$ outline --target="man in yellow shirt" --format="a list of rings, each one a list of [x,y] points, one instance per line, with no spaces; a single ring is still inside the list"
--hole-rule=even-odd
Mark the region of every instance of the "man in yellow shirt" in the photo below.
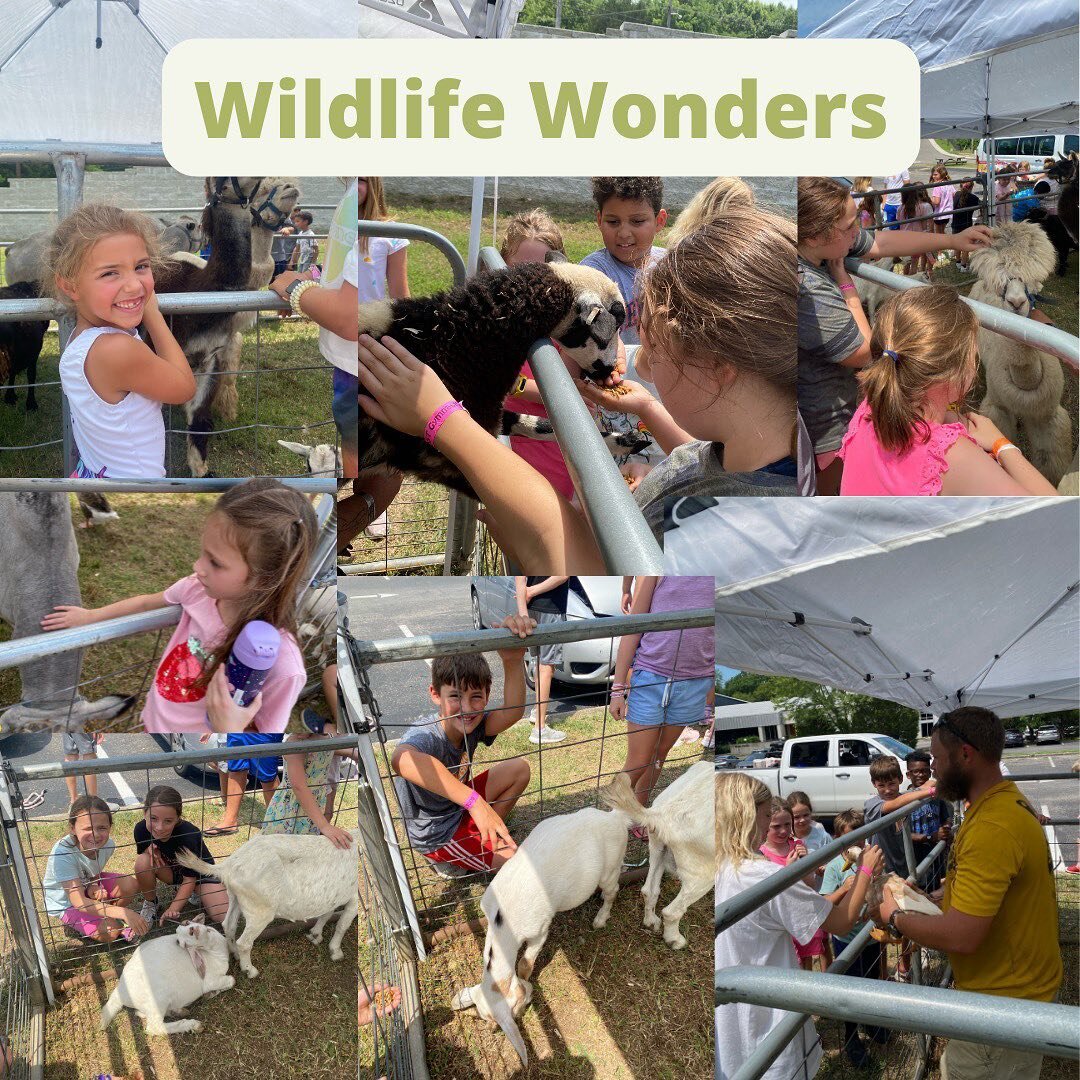
[[[1053,1001],[1064,978],[1058,940],[1058,910],[1049,847],[1037,817],[1015,783],[1002,776],[1000,765],[1004,743],[1004,728],[996,714],[978,707],[963,707],[943,715],[932,728],[931,749],[938,796],[948,800],[967,800],[970,804],[949,854],[941,916],[899,912],[891,898],[885,898],[878,915],[906,938],[949,955],[956,989],[1040,1001]],[[942,1080],[1038,1080],[1042,1057],[1035,1053],[950,1040],[941,1063]]]

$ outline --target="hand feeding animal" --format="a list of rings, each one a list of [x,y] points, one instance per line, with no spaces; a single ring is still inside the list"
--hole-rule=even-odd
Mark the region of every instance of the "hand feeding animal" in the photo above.
[[[125,964],[119,980],[101,1011],[100,1028],[104,1031],[125,1006],[134,1009],[145,1022],[148,1035],[163,1035],[202,1031],[202,1022],[193,1019],[165,1020],[168,1015],[183,1014],[186,1008],[201,997],[231,989],[236,981],[228,974],[229,952],[225,937],[216,929],[203,924],[204,915],[181,923],[174,934],[154,938],[141,943]]]
[[[557,913],[571,910],[586,902],[599,887],[603,902],[591,925],[598,930],[607,923],[618,888],[628,837],[629,818],[623,813],[586,808],[571,814],[558,815],[542,820],[519,846],[517,852],[497,873],[480,902],[489,924],[483,951],[485,966],[482,982],[458,992],[451,1004],[456,1010],[474,1006],[481,1017],[502,1028],[520,1056],[523,1066],[528,1062],[527,1049],[515,1022],[532,998],[532,985],[528,980]],[[518,962],[518,953],[523,944],[526,950]]]
[[[322,835],[257,835],[240,846],[231,856],[211,866],[187,851],[178,852],[177,860],[181,865],[219,878],[228,892],[229,905],[223,926],[230,951],[236,955],[241,968],[251,979],[259,975],[251,960],[252,946],[259,935],[276,917],[291,920],[317,919],[306,936],[316,946],[322,941],[323,929],[336,910],[341,909],[329,946],[331,960],[343,960],[341,941],[358,912],[357,851],[355,844],[341,850]],[[244,931],[238,938],[236,933],[241,914],[245,921]],[[360,830],[351,830],[355,842]]]
[[[644,926],[655,931],[661,930],[661,921],[655,911],[664,872],[676,874],[681,880],[680,892],[662,911],[664,940],[675,950],[683,948],[688,944],[679,929],[680,920],[687,909],[709,891],[713,884],[715,849],[712,789],[714,768],[710,761],[698,761],[658,795],[650,808],[642,807],[635,797],[627,774],[621,772],[600,795],[606,804],[625,813],[636,824],[645,825],[649,832],[649,872],[642,890],[645,901]]]
[[[520,435],[547,440],[555,437],[549,420],[504,412],[504,402],[519,375],[522,358],[536,341],[548,336],[559,341],[564,356],[580,369],[582,377],[600,384],[615,371],[619,329],[627,316],[617,285],[599,271],[567,262],[550,252],[547,263],[529,263],[475,277],[447,292],[428,297],[378,301],[359,304],[359,332],[393,337],[439,374],[453,397],[462,400],[473,419],[492,434]],[[384,465],[474,495],[458,468],[418,437],[404,435],[362,414],[359,421],[360,470]],[[640,432],[609,434],[604,438],[614,455],[636,453],[651,441]]]

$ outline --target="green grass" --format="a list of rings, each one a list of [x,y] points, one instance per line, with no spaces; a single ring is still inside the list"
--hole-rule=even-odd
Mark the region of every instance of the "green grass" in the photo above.
[[[519,1024],[530,1050],[530,1065],[524,1072],[502,1031],[491,1032],[473,1011],[455,1014],[448,1004],[458,988],[477,982],[482,971],[482,937],[467,933],[437,942],[419,971],[429,1067],[434,1080],[520,1077],[535,1080],[636,1077],[663,1080],[710,1077],[713,1071],[712,1006],[712,907],[706,896],[690,909],[680,925],[689,947],[676,953],[643,927],[640,884],[629,884],[619,893],[608,926],[596,931],[590,926],[599,904],[594,900],[557,917],[534,974],[534,998]],[[543,750],[542,759],[528,739],[530,726],[521,723],[499,737],[498,748],[477,748],[477,772],[495,758],[529,754],[533,780],[507,822],[519,842],[541,818],[595,804],[599,772],[604,785],[625,761],[625,725],[605,722],[603,709],[588,709],[558,720],[567,741]],[[481,886],[439,879],[422,858],[404,850],[410,878],[425,934],[478,916]],[[701,756],[700,746],[673,749],[657,787],[664,788]],[[632,840],[626,858],[635,865],[646,860],[648,845]],[[674,897],[678,882],[668,879],[661,894],[661,907]],[[539,791],[542,764],[543,800]]]
[[[136,1015],[127,1010],[103,1033],[98,1030],[98,1014],[115,981],[88,981],[87,975],[118,972],[129,952],[116,949],[94,953],[62,936],[55,960],[63,962],[64,979],[82,978],[58,995],[57,1005],[46,1014],[46,1080],[81,1080],[100,1071],[129,1079],[141,1075],[148,1080],[232,1080],[255,1075],[275,1075],[280,1064],[289,1075],[322,1080],[337,1080],[350,1074],[357,1055],[356,1001],[358,976],[350,959],[358,949],[355,923],[343,939],[344,961],[330,962],[326,940],[316,948],[296,932],[254,945],[253,961],[261,974],[251,981],[233,966],[236,988],[193,1004],[189,1015],[204,1022],[204,1031],[176,1036],[148,1036]],[[66,822],[31,825],[32,843],[40,858],[66,830]],[[339,786],[340,826],[355,827],[357,799],[354,782]],[[245,798],[240,820],[257,828],[262,819],[262,800]],[[235,837],[210,840],[216,858],[230,854],[248,834],[245,828]],[[115,816],[113,834],[122,843],[141,814],[126,812]],[[134,848],[119,846],[109,869],[123,871],[133,868]],[[187,811],[201,825],[220,821],[221,809],[216,802],[205,802],[202,817]]]
[[[295,321],[261,318],[257,326],[244,332],[240,369],[251,373],[238,376],[239,413],[233,421],[217,415],[214,422],[219,434],[210,436],[209,468],[217,476],[300,475],[307,473],[304,459],[276,445],[278,439],[310,443],[336,441],[332,417],[332,370],[318,351],[318,327],[306,320]],[[38,366],[37,381],[56,383],[37,390],[38,411],[26,413],[24,377],[16,379],[17,405],[0,405],[0,447],[27,446],[61,440],[61,401],[58,341],[54,328],[46,337]],[[0,452],[0,474],[11,476],[62,476],[62,447],[55,445],[32,450]],[[185,435],[175,434],[168,436],[166,463],[168,476],[189,476]],[[166,429],[186,430],[183,407],[172,407],[166,415]],[[231,430],[256,423],[267,426],[263,429]]]

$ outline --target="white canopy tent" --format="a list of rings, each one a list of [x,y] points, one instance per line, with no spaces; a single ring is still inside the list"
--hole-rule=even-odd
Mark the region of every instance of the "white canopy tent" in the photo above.
[[[849,498],[820,500],[729,500],[697,510],[710,500],[686,500],[673,509],[676,526],[665,535],[665,567],[676,574],[717,576],[716,660],[725,667],[799,678],[897,702],[922,712],[939,713],[963,704],[982,705],[1004,717],[1072,708],[1080,705],[1080,518],[1076,499],[897,499]]]
[[[509,37],[525,0],[360,0],[360,38],[412,38],[433,36],[480,38],[502,38]]]
[[[1078,9],[1075,0],[1034,0],[1007,10],[989,7],[983,0],[944,0],[932,6],[921,0],[855,0],[811,31],[809,37],[848,38],[885,38],[899,41],[911,48],[920,62],[922,135],[926,137],[987,138],[1011,135],[1076,132],[1077,128]]]
[[[83,148],[98,145],[157,146],[161,141],[161,68],[166,52],[182,40],[196,38],[278,38],[296,40],[300,50],[304,38],[355,38],[357,30],[356,0],[262,0],[257,6],[220,0],[27,0],[5,3],[0,28],[0,92],[5,104],[0,140],[7,144],[39,144],[50,140]]]

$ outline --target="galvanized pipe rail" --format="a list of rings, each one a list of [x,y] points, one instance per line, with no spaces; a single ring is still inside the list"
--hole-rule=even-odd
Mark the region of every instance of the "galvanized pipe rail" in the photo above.
[[[507,647],[533,648],[548,645],[650,632],[709,627],[715,622],[711,608],[661,613],[545,623],[524,639],[505,629],[491,629],[436,633],[413,637],[373,641],[354,638],[352,652],[359,663],[365,666],[496,650]]]
[[[240,290],[219,292],[157,293],[159,308],[164,315],[268,311],[283,311],[289,309],[289,303],[268,290]],[[34,321],[43,319],[58,320],[66,314],[67,309],[57,302],[50,299],[0,300],[0,322]]]
[[[9,164],[25,163],[44,164],[53,164],[56,157],[64,155],[79,155],[87,164],[172,167],[158,144],[147,146],[120,144],[74,144],[53,140],[23,143],[0,140],[0,163]]]
[[[1080,370],[1080,339],[1060,329],[963,297],[965,301],[976,313],[980,326],[1010,339],[1039,349],[1059,358],[1076,370]],[[926,283],[915,281],[873,265],[867,265],[858,259],[850,257],[844,260],[848,272],[871,282],[897,291],[928,287]]]
[[[246,483],[249,478],[204,478],[148,480],[48,478],[0,478],[0,492],[35,492],[48,491],[57,492],[164,493],[218,493]],[[305,494],[336,494],[336,480],[307,477],[279,478],[279,483]]]
[[[592,417],[557,351],[548,339],[541,339],[530,348],[528,358],[557,437],[607,570],[611,574],[658,574],[663,572],[663,554],[608,450]],[[490,270],[505,269],[505,262],[495,248],[485,247],[480,251],[480,261]]]
[[[738,1001],[872,1025],[1068,1058],[1080,1056],[1080,1026],[1077,1007],[932,987],[921,987],[785,969],[743,966],[723,969],[715,974],[715,993],[717,1005]]]

